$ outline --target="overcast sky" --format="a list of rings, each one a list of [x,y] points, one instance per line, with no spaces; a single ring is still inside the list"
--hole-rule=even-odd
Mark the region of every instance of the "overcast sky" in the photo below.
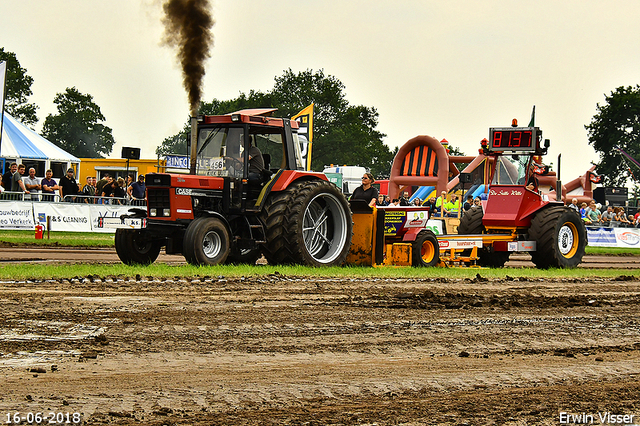
[[[240,92],[271,90],[275,77],[290,67],[294,72],[320,69],[344,82],[349,103],[374,107],[379,111],[379,130],[387,135],[385,142],[391,147],[399,146],[414,136],[424,134],[446,139],[469,155],[476,153],[481,139],[488,136],[488,127],[509,125],[514,117],[523,125],[528,123],[532,107],[536,105],[536,124],[552,142],[548,161],[557,164],[557,154],[562,153],[562,181],[568,181],[584,173],[597,156],[589,144],[584,126],[590,122],[597,108],[616,87],[640,84],[640,3],[636,0],[596,1],[537,0],[391,1],[212,0],[214,44],[204,83],[204,100],[236,98]],[[92,95],[104,114],[117,142],[111,156],[118,158],[122,146],[139,146],[144,158],[155,158],[155,149],[165,137],[178,133],[188,119],[189,109],[174,51],[162,45],[161,0],[0,0],[0,46],[16,54],[21,64],[34,79],[32,101],[38,105],[39,131],[47,115],[56,112],[52,99],[69,86]]]

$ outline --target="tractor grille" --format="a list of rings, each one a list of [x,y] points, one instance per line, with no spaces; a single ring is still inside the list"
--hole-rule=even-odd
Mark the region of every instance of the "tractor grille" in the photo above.
[[[147,188],[148,208],[148,212],[150,217],[159,217],[157,218],[165,217],[170,215],[170,188],[155,189]]]

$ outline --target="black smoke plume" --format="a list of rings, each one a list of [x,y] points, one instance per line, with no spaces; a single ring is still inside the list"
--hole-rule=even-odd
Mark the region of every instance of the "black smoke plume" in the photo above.
[[[210,12],[211,8],[209,0],[167,0],[163,5],[164,14],[163,21],[165,28],[164,44],[178,49],[177,56],[183,70],[183,83],[188,95],[192,117],[197,114],[201,96],[203,78],[205,74],[205,62],[211,56],[210,49],[213,45],[213,36],[212,29],[214,22]]]

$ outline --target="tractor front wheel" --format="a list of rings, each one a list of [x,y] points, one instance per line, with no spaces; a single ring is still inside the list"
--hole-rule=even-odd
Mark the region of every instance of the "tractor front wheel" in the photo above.
[[[551,268],[572,268],[580,264],[585,253],[586,241],[586,230],[583,222],[580,217],[567,207],[552,207],[539,212],[532,220],[529,232],[529,238],[536,241],[536,251],[532,253],[532,260],[537,267],[542,269]]]
[[[128,265],[142,264],[145,265],[153,263],[158,257],[161,247],[160,243],[157,241],[144,239],[143,231],[128,229],[116,229],[115,238],[115,246],[117,254],[121,261]]]
[[[184,256],[188,263],[195,265],[216,265],[224,262],[228,256],[230,251],[230,241],[229,232],[226,226],[220,219],[213,217],[204,217],[193,220],[188,226],[184,236],[183,247]]]

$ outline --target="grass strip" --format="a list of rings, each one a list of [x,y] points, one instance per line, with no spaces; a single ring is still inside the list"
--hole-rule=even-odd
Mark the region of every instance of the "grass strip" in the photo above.
[[[35,231],[6,231],[0,231],[0,244],[15,246],[38,246],[91,247],[114,247],[114,234],[110,233],[95,233],[73,232],[52,231],[48,234],[45,230],[43,239],[35,239]]]

